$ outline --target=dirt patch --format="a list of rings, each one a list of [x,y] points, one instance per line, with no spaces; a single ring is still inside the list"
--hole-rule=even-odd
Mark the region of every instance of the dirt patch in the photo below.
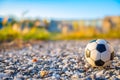
[[[12,49],[16,49],[14,50],[18,49],[21,49],[27,47],[29,47],[35,44],[42,43],[44,41],[36,40],[25,41],[21,40],[13,40],[15,41],[8,42],[4,42],[0,43],[0,52],[3,51],[11,50]]]

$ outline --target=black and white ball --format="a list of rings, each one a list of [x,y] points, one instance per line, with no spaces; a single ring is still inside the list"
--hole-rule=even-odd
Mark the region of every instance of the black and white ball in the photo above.
[[[112,60],[113,60],[114,56],[114,50],[112,46],[111,47],[110,43],[103,39],[96,39],[98,40],[93,40],[88,43],[85,49],[85,57],[87,61],[91,66],[96,67],[105,67],[110,65]]]

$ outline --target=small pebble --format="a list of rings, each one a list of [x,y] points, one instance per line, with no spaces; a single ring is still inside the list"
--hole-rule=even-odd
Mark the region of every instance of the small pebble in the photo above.
[[[101,80],[120,80],[120,55],[119,57],[120,49],[120,41],[118,40],[113,40],[113,46],[115,46],[116,52],[117,53],[115,56],[114,60],[112,61],[112,65],[110,65],[109,69],[105,68],[105,69],[94,68],[89,65],[89,63],[87,63],[85,58],[84,55],[84,49],[88,41],[47,41],[39,44],[35,44],[33,47],[31,44],[25,44],[28,46],[18,50],[11,49],[13,50],[7,51],[7,50],[0,52],[0,80]]]

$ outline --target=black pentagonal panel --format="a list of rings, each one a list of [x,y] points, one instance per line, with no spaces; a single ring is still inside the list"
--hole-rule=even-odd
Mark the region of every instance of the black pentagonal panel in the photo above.
[[[86,56],[87,58],[90,57],[90,50],[87,49],[86,52]]]
[[[107,50],[106,49],[106,48],[104,44],[97,44],[97,48],[96,49],[101,53]]]
[[[114,52],[112,52],[110,58],[110,60],[113,60],[114,58]]]
[[[96,42],[96,40],[92,40],[88,43]]]
[[[95,65],[98,66],[103,66],[105,62],[101,60],[97,60],[96,62],[95,60]]]

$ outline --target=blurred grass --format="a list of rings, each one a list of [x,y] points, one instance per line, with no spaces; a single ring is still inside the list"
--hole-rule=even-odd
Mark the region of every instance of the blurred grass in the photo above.
[[[18,39],[25,40],[23,41],[30,40],[48,40],[50,36],[49,32],[48,31],[44,29],[32,28],[26,33],[19,32],[14,30],[9,26],[10,27],[4,27],[4,28],[0,30],[0,42],[3,42],[8,41],[6,42],[12,41]]]
[[[89,29],[88,30],[82,31],[73,31],[66,34],[59,34],[58,37],[57,35],[55,39],[58,40],[73,40],[86,39],[94,39],[98,38],[111,39],[120,39],[120,31],[116,30],[110,30],[109,32],[105,33],[96,32],[95,30]]]
[[[50,36],[50,34],[47,30],[43,29],[33,28],[27,33],[22,35],[22,39],[25,40],[30,40],[32,39],[35,40],[33,39],[38,40],[48,40]]]
[[[120,39],[120,31],[118,30],[111,30],[107,33],[103,33],[95,32],[97,31],[93,28],[87,29],[84,31],[85,30],[81,31],[73,31],[65,33],[51,33],[46,30],[47,29],[41,28],[36,28],[34,27],[30,29],[27,33],[22,33],[21,31],[19,32],[12,29],[12,27],[8,26],[6,27],[5,27],[2,29],[0,29],[0,42],[4,42],[7,41],[7,42],[12,41],[18,39],[25,40],[23,41],[34,40],[73,40],[86,39],[101,38],[116,39]]]
[[[13,28],[10,27],[4,27],[4,28],[0,30],[0,42],[7,41],[11,41],[15,39],[20,37],[20,34],[17,32],[11,29]]]

